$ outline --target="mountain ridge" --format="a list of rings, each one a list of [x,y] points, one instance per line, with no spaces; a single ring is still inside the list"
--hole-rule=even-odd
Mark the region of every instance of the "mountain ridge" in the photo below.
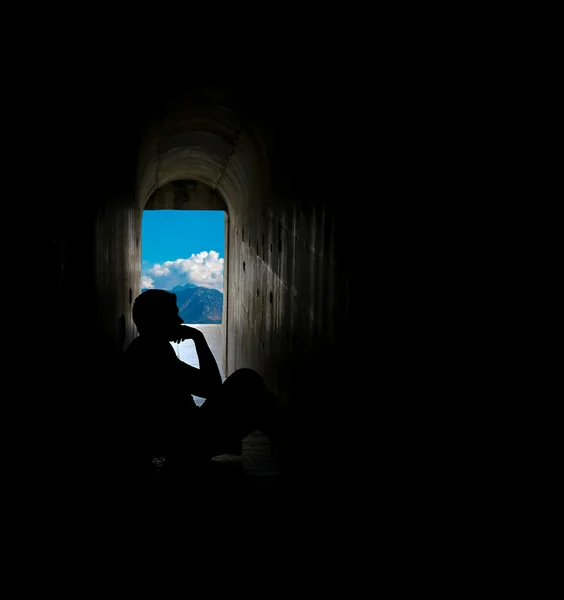
[[[223,304],[223,293],[215,289],[200,287],[190,283],[183,286],[176,286],[170,290],[164,290],[175,293],[180,316],[186,324],[221,324],[222,320]],[[148,290],[148,288],[142,288],[142,293]]]

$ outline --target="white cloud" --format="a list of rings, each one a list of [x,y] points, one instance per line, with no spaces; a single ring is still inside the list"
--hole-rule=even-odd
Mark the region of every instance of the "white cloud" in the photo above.
[[[142,277],[142,288],[146,289],[150,289],[154,288],[154,282],[153,278],[145,275],[143,276]]]
[[[171,289],[176,286],[180,286],[191,283],[200,287],[212,288],[223,292],[223,279],[224,259],[219,257],[219,253],[212,250],[198,253],[184,259],[180,258],[173,261],[167,261],[161,264],[155,264],[151,267],[143,270],[143,281],[151,282],[151,287],[163,289]]]
[[[160,277],[170,275],[170,270],[167,266],[174,263],[168,260],[164,265],[156,264],[151,268],[147,271],[156,277]]]

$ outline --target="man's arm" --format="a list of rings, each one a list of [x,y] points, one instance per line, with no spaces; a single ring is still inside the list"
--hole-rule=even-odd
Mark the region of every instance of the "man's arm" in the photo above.
[[[180,340],[193,339],[199,362],[199,375],[198,379],[199,385],[197,390],[192,391],[195,395],[200,396],[205,398],[222,384],[222,378],[215,358],[202,332],[195,328],[184,325],[181,325],[181,333]]]

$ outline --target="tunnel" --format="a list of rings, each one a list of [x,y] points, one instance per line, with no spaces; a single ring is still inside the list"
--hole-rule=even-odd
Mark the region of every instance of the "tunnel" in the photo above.
[[[113,458],[104,455],[104,428],[119,397],[108,371],[114,352],[122,352],[137,334],[130,309],[141,290],[141,225],[143,210],[221,209],[227,213],[225,264],[227,287],[224,326],[226,375],[245,366],[259,372],[278,399],[281,433],[269,450],[293,497],[349,505],[360,497],[392,507],[408,506],[416,489],[429,491],[433,485],[427,459],[438,455],[435,432],[442,417],[428,397],[442,398],[447,384],[437,378],[448,352],[438,344],[436,313],[443,301],[437,269],[442,259],[442,200],[453,172],[438,182],[437,144],[429,142],[429,114],[400,86],[388,88],[379,102],[353,79],[309,78],[305,73],[258,75],[257,70],[222,78],[196,75],[181,79],[172,68],[154,85],[139,88],[142,72],[134,69],[129,74],[110,68],[107,72],[89,71],[73,83],[59,81],[60,91],[47,98],[41,125],[41,158],[32,163],[39,182],[26,220],[41,259],[36,277],[42,300],[28,299],[34,315],[41,314],[41,336],[50,342],[38,366],[41,376],[29,383],[35,388],[33,443],[50,450],[27,461],[44,469],[61,486],[86,485],[92,472],[103,481],[109,471],[120,471]],[[49,465],[60,456],[66,457],[58,475]],[[21,344],[28,355],[27,336]]]
[[[310,594],[329,584],[329,593],[385,593],[381,571],[396,594],[403,583],[420,593],[446,585],[450,596],[500,564],[501,542],[521,535],[521,516],[507,518],[532,489],[520,478],[513,498],[503,494],[512,472],[533,463],[503,438],[511,430],[528,439],[529,426],[513,428],[514,397],[505,386],[522,378],[495,381],[505,356],[502,323],[516,298],[497,297],[518,245],[496,242],[509,230],[527,239],[529,226],[512,227],[523,173],[515,173],[514,153],[521,150],[523,79],[511,95],[497,94],[508,78],[515,46],[501,42],[506,26],[488,20],[488,36],[480,25],[463,35],[473,18],[429,13],[421,20],[405,7],[395,21],[347,7],[326,21],[328,10],[312,10],[309,23],[303,7],[259,7],[242,29],[233,21],[220,28],[219,12],[203,22],[192,11],[183,18],[159,5],[146,12],[155,22],[142,32],[131,9],[123,25],[111,11],[97,27],[94,8],[37,19],[36,8],[18,22],[8,18],[3,91],[4,345],[3,427],[6,469],[17,474],[5,487],[17,510],[4,515],[17,531],[13,557],[36,551],[52,576],[68,579],[92,552],[99,561],[114,553],[122,566],[124,531],[130,544],[166,517],[168,537],[229,542],[209,552],[217,580],[225,579],[216,559],[241,557],[243,579],[262,561],[272,594],[295,574],[300,561],[314,581]],[[125,487],[127,466],[106,447],[116,406],[131,398],[111,376],[114,360],[137,335],[130,310],[141,289],[142,211],[220,209],[226,212],[225,371],[248,367],[260,373],[277,398],[280,433],[261,445],[280,477],[275,487],[249,488],[227,465],[223,481],[210,481],[212,510],[201,512],[200,487],[177,490],[158,478],[142,489]],[[37,578],[44,593],[48,581],[27,568],[24,580]],[[358,573],[370,579],[366,589],[353,589]],[[228,536],[212,524],[238,523]],[[63,545],[72,561],[62,562],[55,545]],[[170,19],[161,30],[155,21],[161,12]],[[517,317],[510,325],[516,338],[522,331]],[[144,556],[152,558],[165,546],[155,545]],[[96,581],[105,566],[80,583]],[[486,38],[491,35],[497,46],[490,54]],[[345,575],[345,588],[338,591],[335,581]]]
[[[277,397],[288,434],[280,460],[298,464],[322,434],[330,445],[333,433],[324,423],[332,423],[341,406],[346,406],[346,394],[359,393],[365,386],[347,372],[349,339],[353,337],[354,320],[351,314],[351,283],[345,253],[356,234],[347,230],[352,218],[331,196],[322,197],[322,183],[299,178],[292,163],[310,159],[312,169],[316,160],[305,146],[292,149],[288,157],[278,158],[288,140],[281,137],[277,147],[271,138],[276,131],[267,117],[249,113],[244,100],[225,88],[211,89],[201,86],[163,104],[139,129],[138,146],[129,158],[134,168],[129,188],[106,189],[79,226],[72,217],[61,234],[55,266],[60,277],[58,293],[66,312],[63,322],[70,323],[71,313],[92,310],[95,341],[84,349],[90,364],[104,372],[105,344],[122,352],[137,334],[131,313],[132,301],[141,293],[141,223],[143,210],[221,209],[228,215],[226,234],[226,307],[224,325],[226,375],[244,366],[259,372]],[[371,351],[364,344],[357,348],[359,365],[365,362]],[[279,128],[302,126],[298,121],[275,125]],[[83,297],[79,304],[71,302],[69,295]],[[311,133],[305,130],[303,144]],[[340,378],[348,381],[345,389]]]

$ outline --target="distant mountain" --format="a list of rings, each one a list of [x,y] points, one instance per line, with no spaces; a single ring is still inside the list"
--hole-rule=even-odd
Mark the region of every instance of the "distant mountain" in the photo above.
[[[182,286],[176,286],[169,291],[176,293],[185,289],[194,288],[195,288],[199,287],[194,284],[189,283]]]
[[[222,322],[223,300],[223,294],[217,290],[193,286],[195,287],[186,287],[179,291],[175,291],[177,298],[177,303],[179,310],[179,314],[186,324],[219,324]]]
[[[216,290],[196,286],[193,284],[187,284],[183,286],[176,286],[171,290],[166,290],[176,294],[177,298],[177,305],[179,309],[179,314],[186,324],[221,324],[222,320],[223,302],[223,293]],[[147,288],[142,288],[141,292],[147,291]]]

